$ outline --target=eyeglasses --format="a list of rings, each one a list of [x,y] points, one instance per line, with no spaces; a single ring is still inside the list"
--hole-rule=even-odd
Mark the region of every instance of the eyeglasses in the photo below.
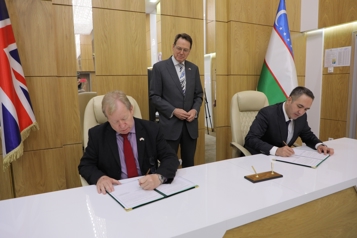
[[[184,48],[178,47],[180,46],[175,46],[175,49],[180,52],[183,51],[184,53],[188,53],[190,50],[191,49]]]

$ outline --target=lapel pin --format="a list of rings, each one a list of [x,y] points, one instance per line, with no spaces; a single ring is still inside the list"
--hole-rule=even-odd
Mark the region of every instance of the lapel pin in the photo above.
[[[144,138],[142,137],[138,140],[140,141],[144,141]]]
[[[188,68],[188,70],[191,70],[191,68]]]

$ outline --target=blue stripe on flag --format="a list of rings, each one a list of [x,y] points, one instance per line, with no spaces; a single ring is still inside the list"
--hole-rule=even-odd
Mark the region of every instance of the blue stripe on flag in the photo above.
[[[30,98],[28,91],[22,87],[20,87],[29,104],[31,106],[32,112],[33,110],[33,109]]]
[[[6,0],[0,0],[0,21],[5,20],[3,19],[8,19],[9,17],[6,6],[5,1]]]
[[[287,15],[285,3],[285,0],[280,0],[279,6],[277,12],[276,18],[274,23],[274,27],[279,35],[280,35],[281,39],[283,39],[291,54],[293,57],[292,40],[291,42],[290,32],[289,28]]]
[[[16,60],[19,64],[21,64],[20,59],[18,52],[18,51],[19,50],[15,49],[13,50],[12,50],[9,52],[10,56]]]
[[[6,154],[10,152],[19,146],[21,142],[21,137],[19,129],[17,122],[10,112],[7,109],[3,104],[2,106],[3,118],[3,122],[4,124],[2,128],[4,131],[5,141],[4,139],[5,144]]]

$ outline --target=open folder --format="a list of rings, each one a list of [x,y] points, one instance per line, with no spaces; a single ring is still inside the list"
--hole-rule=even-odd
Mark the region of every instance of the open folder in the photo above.
[[[192,182],[181,177],[176,175],[175,179],[173,180],[171,184],[162,184],[154,190],[144,190],[141,188],[137,179],[131,180],[128,182],[124,182],[120,185],[114,186],[114,191],[108,194],[116,201],[127,211],[137,208],[156,201],[160,200],[191,189],[198,187],[199,186]]]
[[[295,155],[288,157],[277,157],[272,160],[288,163],[307,167],[316,168],[330,156],[329,154],[325,155],[322,152],[321,154],[317,152],[317,151],[307,147],[296,147],[298,148],[294,148],[293,147]]]

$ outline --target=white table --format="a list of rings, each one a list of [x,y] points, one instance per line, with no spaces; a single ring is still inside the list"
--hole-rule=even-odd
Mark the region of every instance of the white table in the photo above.
[[[357,140],[344,138],[325,142],[329,146],[335,148],[335,155],[330,157],[316,169],[308,168],[274,161],[274,170],[284,176],[276,179],[253,184],[243,177],[253,173],[251,165],[259,172],[269,171],[271,167],[271,158],[264,155],[258,155],[227,160],[178,170],[178,174],[198,184],[199,188],[194,189],[154,203],[127,212],[108,195],[97,194],[95,186],[90,186],[0,201],[0,237],[16,237],[123,237],[127,238],[134,237],[222,237],[226,231],[272,215],[314,200],[357,185]]]

